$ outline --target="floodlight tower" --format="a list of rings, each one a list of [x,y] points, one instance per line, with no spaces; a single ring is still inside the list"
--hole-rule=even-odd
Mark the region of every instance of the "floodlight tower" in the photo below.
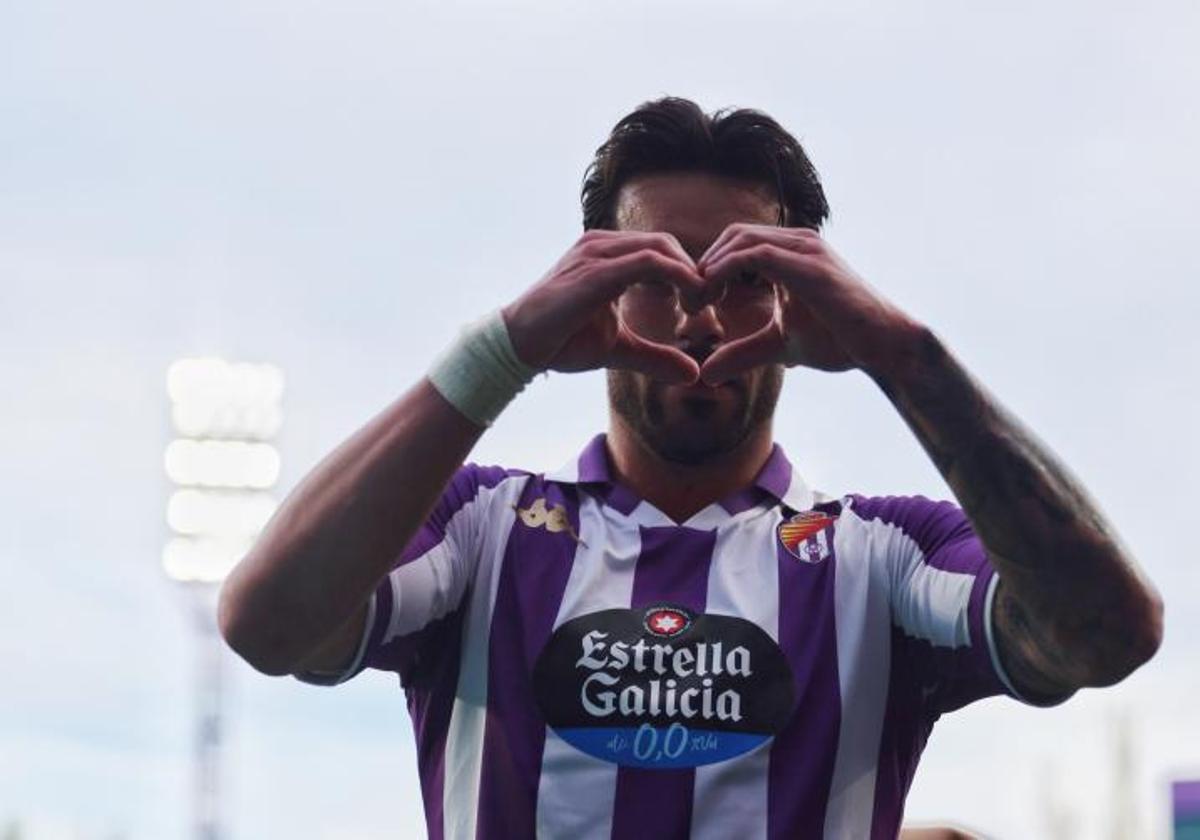
[[[283,376],[279,369],[269,364],[233,363],[212,357],[180,359],[168,367],[167,384],[174,438],[167,446],[164,459],[165,471],[173,486],[165,516],[171,533],[161,558],[166,575],[182,585],[197,642],[196,715],[193,773],[194,840],[219,840],[222,836],[220,796],[223,643],[216,622],[216,603],[221,581],[246,553],[278,504],[271,492],[278,479],[281,457],[271,442],[282,423]]]

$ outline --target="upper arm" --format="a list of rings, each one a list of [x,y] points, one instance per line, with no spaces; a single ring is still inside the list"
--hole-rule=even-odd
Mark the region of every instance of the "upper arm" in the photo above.
[[[867,524],[877,561],[884,564],[893,626],[900,631],[904,643],[893,651],[904,661],[899,665],[921,683],[921,697],[933,714],[941,714],[987,696],[1006,694],[1027,704],[1037,706],[1056,705],[1069,697],[1042,692],[1027,683],[1024,668],[1015,682],[1009,674],[997,644],[996,597],[999,586],[998,574],[964,512],[951,501],[937,501],[918,496],[854,497],[853,511]]]
[[[409,541],[389,571],[352,618],[293,672],[295,679],[319,685],[337,685],[367,668],[398,672],[406,685],[425,651],[436,653],[446,632],[461,613],[459,608],[480,560],[480,532],[496,487],[516,474],[502,469],[466,464],[455,473],[428,518]]]

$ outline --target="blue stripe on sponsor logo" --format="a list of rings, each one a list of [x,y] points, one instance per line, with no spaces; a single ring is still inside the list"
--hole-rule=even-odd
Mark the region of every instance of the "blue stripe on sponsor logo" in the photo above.
[[[623,766],[658,769],[690,768],[722,761],[751,750],[770,738],[770,734],[691,729],[676,721],[668,726],[657,727],[647,723],[637,727],[597,727],[556,729],[559,736],[580,750],[594,757]]]

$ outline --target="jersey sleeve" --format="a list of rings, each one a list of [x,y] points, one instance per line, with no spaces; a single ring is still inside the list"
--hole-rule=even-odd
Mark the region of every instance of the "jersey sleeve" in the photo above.
[[[505,480],[525,473],[467,463],[456,471],[433,510],[368,598],[366,623],[352,659],[341,672],[302,671],[292,675],[302,682],[330,687],[347,681],[368,668],[397,672],[403,685],[409,685],[425,659],[436,654],[440,642],[450,637],[462,619],[464,596],[480,562],[481,530],[487,519],[488,504],[496,487]]]
[[[921,695],[935,716],[983,698],[1004,693],[1030,706],[1045,707],[1061,704],[1071,695],[1038,698],[1018,691],[1003,667],[996,644],[992,609],[999,577],[964,512],[955,503],[918,496],[852,497],[852,509],[872,530],[872,542],[886,576],[892,625],[904,643],[893,645],[894,667],[905,667],[921,684]]]

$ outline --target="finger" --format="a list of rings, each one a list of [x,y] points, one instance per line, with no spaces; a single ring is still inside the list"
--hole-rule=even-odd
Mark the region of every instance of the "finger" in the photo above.
[[[677,287],[682,308],[689,314],[695,314],[719,297],[700,275],[695,262],[674,235],[664,231],[643,232],[625,231],[609,232],[615,236],[599,238],[588,245],[589,255],[616,257],[626,254],[631,245],[651,248],[662,251],[666,255],[680,258],[691,270],[692,274],[684,278],[686,284]]]
[[[747,370],[763,365],[782,361],[786,347],[786,336],[778,315],[766,325],[750,335],[722,346],[706,359],[699,376],[706,384],[717,385],[730,379]]]
[[[699,376],[699,366],[692,357],[675,348],[647,340],[639,336],[619,321],[618,332],[606,366],[611,368],[634,370],[664,381],[685,384],[695,383]]]
[[[685,302],[698,301],[703,285],[694,261],[674,235],[664,231],[616,231],[612,237],[602,237],[587,243],[585,253],[589,256],[616,258],[639,250],[648,249],[654,250],[679,261],[689,269],[691,273],[684,279],[692,281],[680,289]]]
[[[630,286],[648,279],[657,279],[671,283],[680,293],[681,297],[691,304],[703,295],[705,284],[693,267],[657,250],[645,248],[606,260],[593,273],[588,282],[599,299],[609,300],[615,299]]]
[[[665,254],[677,257],[690,266],[695,266],[695,262],[675,236],[667,231],[612,231],[594,230],[587,233],[586,249],[589,254],[602,257],[619,256],[632,250],[648,247],[660,250]]]
[[[734,282],[747,273],[758,273],[772,279],[780,279],[780,275],[787,272],[780,272],[778,264],[789,252],[772,243],[761,243],[729,252],[706,268],[704,278],[712,288],[723,288],[730,282]]]
[[[759,272],[808,304],[821,305],[821,301],[828,300],[835,292],[836,283],[831,282],[829,267],[821,256],[796,252],[771,243],[761,243],[742,250],[731,252],[709,267],[706,276],[708,283],[719,285],[736,280],[744,272]]]
[[[744,226],[744,223],[735,223],[730,224],[725,227],[696,262],[698,269],[707,262],[710,262],[712,257],[721,250],[735,237],[739,234]]]
[[[742,225],[733,235],[721,242],[720,238],[697,262],[697,269],[705,278],[709,278],[712,273],[713,266],[730,253],[764,244],[772,244],[797,253],[818,253],[823,243],[814,230],[806,228],[782,228],[765,225]]]

